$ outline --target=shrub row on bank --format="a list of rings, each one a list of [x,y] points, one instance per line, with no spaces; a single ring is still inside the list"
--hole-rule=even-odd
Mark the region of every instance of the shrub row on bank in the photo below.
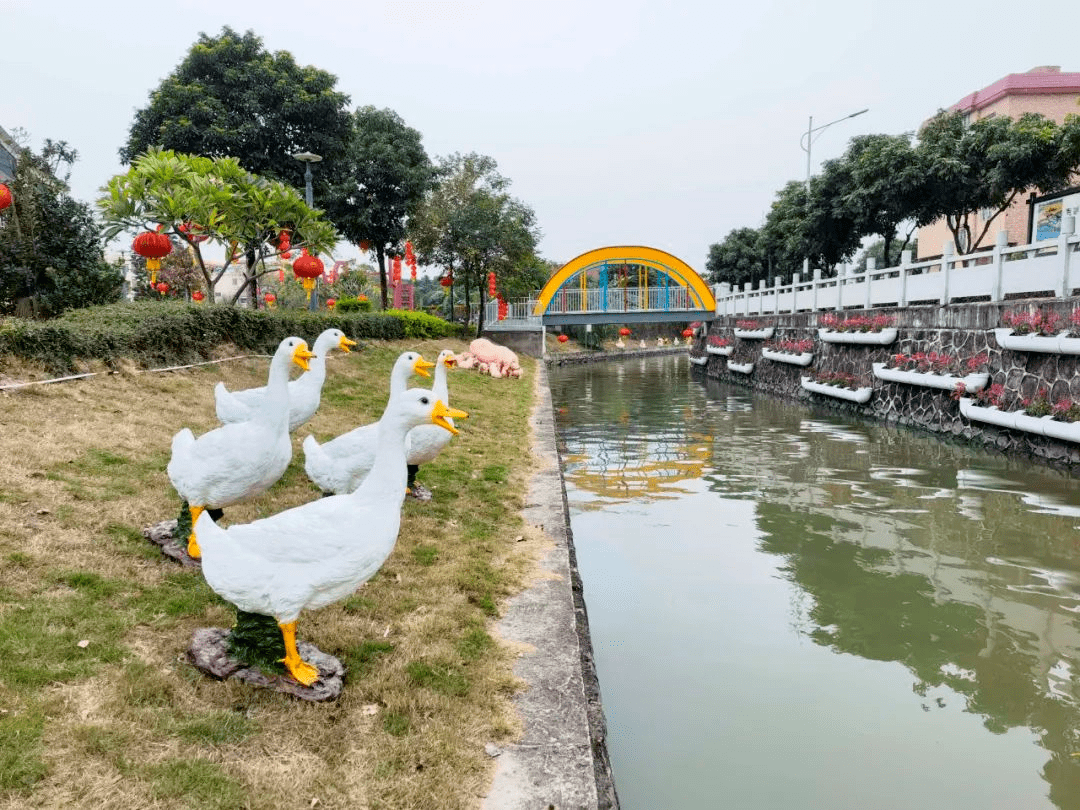
[[[148,367],[194,362],[209,358],[221,344],[232,344],[245,351],[272,353],[281,340],[293,334],[311,341],[323,330],[337,327],[353,340],[432,339],[462,335],[462,327],[424,313],[407,311],[390,311],[383,313],[332,313],[297,310],[258,311],[223,305],[210,306],[167,302],[135,302],[74,310],[50,321],[0,320],[0,354],[43,363],[51,373],[65,373],[75,370],[77,362],[99,360],[111,365],[126,357]]]

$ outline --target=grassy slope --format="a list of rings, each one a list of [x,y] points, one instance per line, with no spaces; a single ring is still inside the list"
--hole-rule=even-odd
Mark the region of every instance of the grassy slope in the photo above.
[[[526,380],[496,380],[461,370],[450,374],[451,404],[472,414],[446,451],[419,476],[436,495],[429,505],[407,500],[398,546],[380,573],[345,602],[300,617],[299,636],[342,658],[350,672],[339,701],[321,706],[203,677],[182,659],[194,628],[229,625],[232,612],[200,579],[159,557],[141,537],[141,527],[177,515],[179,502],[164,473],[172,433],[188,425],[198,434],[214,426],[212,385],[220,378],[232,389],[264,384],[266,360],[251,360],[182,373],[111,376],[0,395],[0,670],[0,807],[309,807],[428,808],[475,807],[491,776],[483,744],[507,739],[518,731],[509,699],[516,687],[510,671],[512,654],[487,633],[502,599],[522,586],[537,551],[519,516],[529,462],[528,412],[532,401],[533,362],[525,358]],[[319,497],[303,472],[302,438],[311,431],[322,441],[377,417],[385,402],[390,367],[399,352],[410,347],[433,359],[443,345],[461,351],[460,341],[380,345],[331,360],[320,413],[294,435],[294,461],[281,481],[258,500],[226,510],[226,522],[244,522]]]

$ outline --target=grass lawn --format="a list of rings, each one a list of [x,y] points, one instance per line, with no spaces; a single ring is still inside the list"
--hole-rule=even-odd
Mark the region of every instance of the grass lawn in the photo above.
[[[531,464],[529,422],[536,361],[523,357],[524,380],[495,379],[470,371],[450,371],[451,405],[471,413],[448,448],[418,476],[435,494],[430,504],[407,499],[398,545],[382,570],[346,601],[301,616],[298,635],[343,660],[349,671],[339,701],[319,705],[204,677],[183,656],[195,628],[231,625],[233,610],[207,587],[201,576],[164,559],[140,534],[143,527],[177,515],[181,504],[165,473],[173,433],[187,425],[198,435],[216,426],[212,386],[220,379],[232,390],[265,384],[269,360],[251,359],[182,372],[104,376],[0,394],[0,705],[0,807],[219,808],[458,808],[478,806],[493,773],[483,745],[507,741],[520,731],[510,699],[518,687],[510,671],[515,653],[490,635],[504,599],[526,585],[543,543],[519,518]],[[294,459],[282,480],[257,500],[226,509],[224,523],[248,521],[320,497],[303,472],[302,439],[311,431],[321,442],[378,417],[387,398],[390,368],[400,351],[414,348],[433,361],[441,348],[467,349],[460,340],[381,344],[330,359],[320,412],[293,435]],[[413,376],[411,385],[430,387],[430,381]]]

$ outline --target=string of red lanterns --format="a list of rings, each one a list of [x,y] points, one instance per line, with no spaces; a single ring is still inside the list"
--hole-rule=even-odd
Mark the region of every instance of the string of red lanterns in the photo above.
[[[0,183],[0,211],[2,211],[9,207],[13,204],[13,195],[10,189],[6,184]]]
[[[207,240],[210,237],[204,233],[204,228],[200,225],[186,221],[177,226],[177,231],[183,235],[191,244],[198,244]]]

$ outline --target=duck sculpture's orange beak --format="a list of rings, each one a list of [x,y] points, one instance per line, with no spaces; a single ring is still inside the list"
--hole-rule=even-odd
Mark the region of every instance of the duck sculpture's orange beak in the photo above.
[[[453,368],[456,364],[456,359],[452,354],[443,359],[444,366],[448,368]]]
[[[468,418],[468,413],[457,409],[450,408],[444,404],[441,400],[437,400],[433,408],[431,418],[433,423],[447,430],[456,436],[459,432],[449,419],[463,419]]]
[[[358,345],[356,344],[358,343],[344,336],[339,340],[339,348],[346,353],[350,353],[350,347]]]
[[[315,354],[308,350],[306,343],[301,342],[294,351],[292,355],[292,361],[305,371],[309,370],[309,360],[315,358]]]
[[[429,377],[431,376],[426,369],[434,368],[436,364],[425,360],[421,356],[414,363],[413,368],[413,372],[424,377]]]

